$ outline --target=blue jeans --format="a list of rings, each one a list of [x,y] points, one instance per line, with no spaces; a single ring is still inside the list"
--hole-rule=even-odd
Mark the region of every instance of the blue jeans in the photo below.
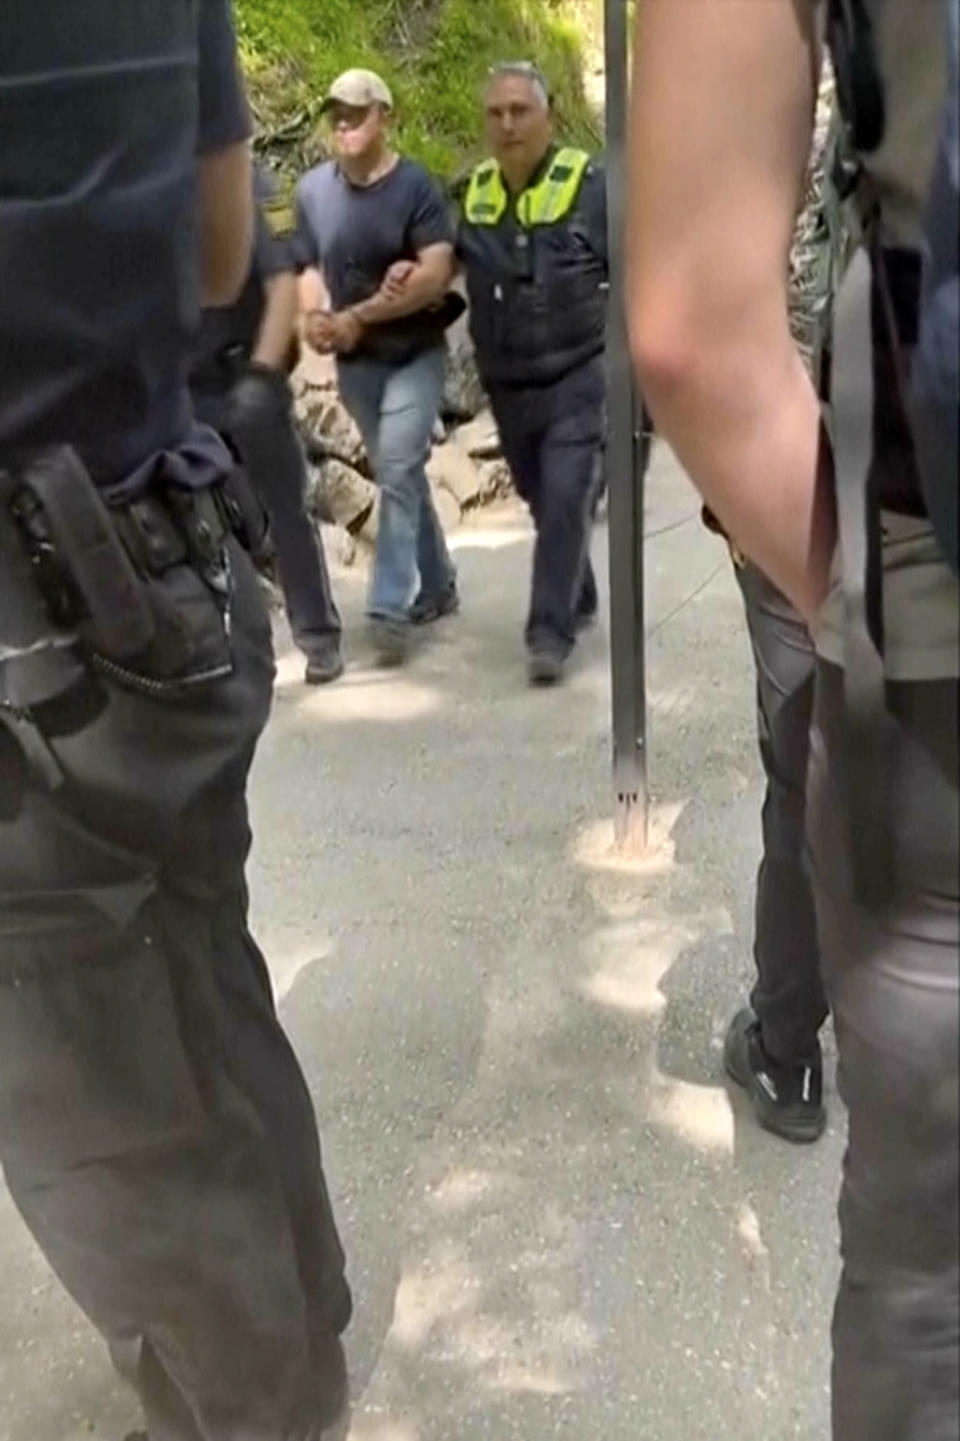
[[[456,575],[432,499],[425,468],[443,393],[445,357],[443,349],[429,349],[401,367],[363,356],[339,363],[340,397],[360,429],[382,495],[373,582],[368,607],[370,616],[405,621],[415,595],[418,572],[421,591],[430,596],[442,594],[455,582]]]

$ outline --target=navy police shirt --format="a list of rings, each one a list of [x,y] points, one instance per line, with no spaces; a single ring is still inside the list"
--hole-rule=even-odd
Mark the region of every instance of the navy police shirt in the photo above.
[[[219,438],[193,422],[186,381],[189,349],[199,316],[200,274],[196,157],[236,144],[249,134],[249,116],[238,71],[230,0],[32,0],[2,6],[0,57],[0,462],[55,442],[73,443],[98,484],[124,492],[146,484],[161,455],[172,478],[185,485],[209,483],[230,464]]]
[[[275,276],[296,271],[293,244],[293,205],[284,203],[274,177],[260,165],[255,172],[255,223],[254,246],[249,277],[238,299],[231,306],[206,308],[203,313],[191,363],[191,383],[195,389],[218,389],[230,380],[229,369],[222,364],[223,359],[236,351],[248,357],[255,345],[265,306],[265,282]]]

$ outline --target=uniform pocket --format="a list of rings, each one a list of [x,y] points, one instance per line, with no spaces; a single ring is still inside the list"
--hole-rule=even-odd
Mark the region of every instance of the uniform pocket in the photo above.
[[[180,696],[189,689],[228,677],[234,669],[229,629],[232,600],[232,573],[226,550],[221,566],[211,567],[203,574],[188,564],[177,565],[145,582],[148,600],[156,622],[156,635],[145,651],[128,662],[118,662],[93,651],[92,660],[97,670],[122,686],[159,698]]]
[[[43,909],[26,901],[13,911],[0,910],[0,1155],[8,1165],[37,1182],[69,1170],[183,1142],[200,1135],[205,1121],[202,1106],[181,1037],[157,909],[149,900],[122,930],[79,895],[45,896]]]

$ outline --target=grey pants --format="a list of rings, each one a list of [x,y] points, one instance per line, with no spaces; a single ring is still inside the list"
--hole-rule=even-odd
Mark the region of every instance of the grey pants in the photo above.
[[[804,1063],[816,1053],[818,1032],[828,1013],[822,978],[814,902],[804,857],[807,771],[814,696],[815,654],[807,628],[789,601],[759,570],[750,564],[735,570],[744,601],[756,668],[759,747],[767,782],[762,818],[763,852],[757,880],[754,952],[758,978],[750,1000],[760,1023],[765,1048],[778,1062]]]
[[[958,1247],[960,1080],[958,809],[958,682],[889,685],[889,703],[899,725],[889,781],[895,829],[896,869],[904,893],[881,915],[867,914],[854,900],[850,868],[843,740],[843,675],[835,667],[820,663],[812,740],[809,817],[812,862],[822,949],[840,1056],[840,1088],[849,1109],[849,1136],[840,1207],[843,1271],[834,1324],[834,1441],[956,1441],[960,1431],[960,1257]]]
[[[115,1360],[140,1392],[152,1441],[312,1441],[327,1401],[316,1356],[350,1317],[343,1257],[325,1185],[313,1108],[299,1066],[275,1015],[266,968],[247,928],[244,865],[250,840],[245,803],[246,776],[269,708],[273,669],[269,625],[249,560],[235,548],[236,591],[232,630],[233,673],[163,699],[99,683],[37,717],[66,778],[57,792],[33,781],[0,825],[0,1155],[12,1196],[57,1275],[110,1344]],[[194,616],[207,604],[199,577],[178,566],[180,595],[190,594]]]

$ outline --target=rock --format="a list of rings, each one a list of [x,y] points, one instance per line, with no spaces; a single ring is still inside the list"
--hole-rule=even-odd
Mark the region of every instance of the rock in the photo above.
[[[455,435],[456,442],[467,454],[477,460],[488,460],[501,457],[502,449],[499,434],[495,420],[489,408],[484,408],[473,420],[457,428]]]
[[[481,497],[481,478],[477,464],[462,446],[456,434],[452,441],[434,450],[427,465],[427,475],[434,487],[445,490],[455,499],[461,511],[476,503]]]
[[[310,459],[331,457],[368,476],[369,468],[361,435],[353,419],[335,391],[309,390],[304,392],[296,404],[296,415]]]
[[[355,562],[357,551],[357,540],[347,530],[337,525],[320,524],[319,528],[321,540],[328,563],[349,569]]]
[[[445,488],[440,486],[434,486],[432,491],[435,507],[445,534],[450,534],[459,528],[461,521],[461,508],[453,494]]]
[[[470,420],[479,413],[485,402],[485,394],[476,363],[474,347],[469,334],[468,319],[466,313],[448,329],[446,336],[447,360],[447,374],[441,411],[444,417],[455,420]]]
[[[504,459],[482,461],[478,466],[481,488],[480,503],[488,503],[512,493],[513,483],[509,467]]]
[[[266,568],[257,568],[257,582],[261,593],[269,610],[278,614],[284,610],[284,597],[279,582],[272,573],[266,573]]]
[[[372,505],[360,528],[352,533],[369,544],[375,545],[378,531],[380,503],[380,492],[375,490]]]
[[[291,376],[291,385],[295,399],[310,389],[331,391],[337,390],[336,362],[332,355],[322,355],[306,344],[302,344],[300,352],[300,359]]]
[[[373,509],[377,494],[376,488],[372,482],[350,466],[332,456],[319,463],[308,467],[308,506],[315,517],[328,523],[333,522],[354,535],[361,529]]]

